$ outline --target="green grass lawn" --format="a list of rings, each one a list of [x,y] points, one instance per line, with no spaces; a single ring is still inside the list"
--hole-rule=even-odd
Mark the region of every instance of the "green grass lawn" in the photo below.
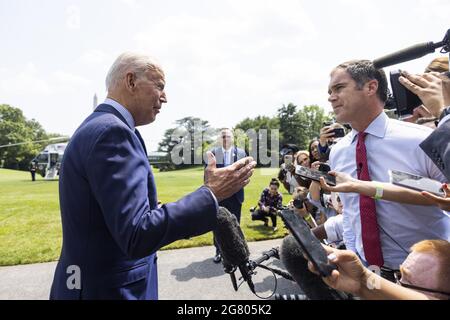
[[[62,235],[58,195],[58,181],[45,181],[38,174],[36,182],[32,182],[29,172],[0,169],[0,265],[11,265],[52,261],[57,260],[60,254]],[[250,184],[245,188],[245,200],[242,210],[241,226],[248,241],[252,241],[282,237],[285,231],[280,220],[279,229],[275,234],[271,229],[264,227],[261,221],[251,221],[249,209],[257,203],[261,191],[277,173],[277,169],[256,169]],[[185,170],[166,172],[155,172],[155,176],[159,198],[163,203],[177,200],[186,194],[195,190],[202,184],[203,174],[203,168],[195,168]],[[208,245],[212,245],[212,232],[187,240],[181,240],[167,246],[163,249],[181,248]],[[288,193],[283,193],[285,203],[288,199]],[[281,186],[281,191],[285,191]]]

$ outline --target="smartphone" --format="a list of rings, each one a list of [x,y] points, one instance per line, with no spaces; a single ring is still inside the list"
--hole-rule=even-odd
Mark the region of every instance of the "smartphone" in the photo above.
[[[332,186],[336,186],[336,181],[334,176],[332,176],[327,173],[316,170],[311,169],[303,166],[297,165],[296,167],[295,174],[300,176],[306,178],[310,179],[314,181],[320,182],[320,177],[324,177],[324,178],[328,185]]]
[[[426,191],[441,197],[445,196],[445,192],[442,188],[442,184],[441,182],[424,177],[404,172],[396,170],[389,170],[390,178],[392,183],[396,185],[415,190],[420,191]]]
[[[334,138],[340,138],[345,136],[345,132],[344,128],[336,128],[333,130],[334,134]]]
[[[293,156],[291,155],[285,155],[284,158],[284,163],[287,165],[285,166],[292,165],[293,161]]]
[[[397,114],[400,116],[411,115],[414,109],[422,104],[422,102],[419,97],[402,85],[398,80],[401,75],[401,70],[390,71],[390,80],[391,84],[392,92],[395,102],[397,110]]]
[[[302,249],[304,253],[313,264],[322,277],[326,277],[331,275],[332,271],[336,269],[336,266],[328,261],[327,254],[319,240],[314,236],[306,222],[298,215],[291,210],[282,210],[280,214],[283,221]]]
[[[318,166],[318,171],[322,172],[327,173],[331,170],[330,166],[326,163],[320,163],[319,168]]]

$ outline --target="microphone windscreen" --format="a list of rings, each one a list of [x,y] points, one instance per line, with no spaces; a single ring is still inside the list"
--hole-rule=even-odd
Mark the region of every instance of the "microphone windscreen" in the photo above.
[[[217,227],[213,231],[217,246],[218,246],[223,259],[224,266],[228,265],[235,266],[241,265],[247,262],[250,256],[250,252],[243,233],[235,215],[231,214],[225,207],[219,207],[219,212],[217,216]]]
[[[336,292],[330,288],[322,281],[321,277],[309,271],[307,263],[309,262],[304,258],[302,249],[295,239],[292,235],[289,235],[284,238],[280,250],[280,258],[287,271],[291,275],[302,290],[310,299],[317,300],[332,300],[336,299]]]
[[[396,52],[390,54],[377,59],[373,60],[373,63],[376,68],[382,68],[404,62],[419,58],[429,53],[433,53],[435,50],[434,46],[432,42],[425,42],[427,43],[422,43],[414,45]]]

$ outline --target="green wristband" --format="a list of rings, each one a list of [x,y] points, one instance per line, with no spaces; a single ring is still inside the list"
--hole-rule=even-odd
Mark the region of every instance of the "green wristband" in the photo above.
[[[383,189],[384,191],[382,184],[378,184],[380,183],[376,184],[375,183],[376,188],[376,192],[375,194],[372,198],[376,200],[378,200],[382,199],[383,193]]]

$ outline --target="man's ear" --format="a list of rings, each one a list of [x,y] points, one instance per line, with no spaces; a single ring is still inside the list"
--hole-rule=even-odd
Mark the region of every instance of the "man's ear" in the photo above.
[[[136,76],[134,73],[130,72],[128,72],[125,77],[125,87],[130,91],[134,91],[136,86]]]
[[[377,94],[378,86],[378,81],[374,79],[369,81],[366,84],[367,92],[369,96],[375,95]]]

